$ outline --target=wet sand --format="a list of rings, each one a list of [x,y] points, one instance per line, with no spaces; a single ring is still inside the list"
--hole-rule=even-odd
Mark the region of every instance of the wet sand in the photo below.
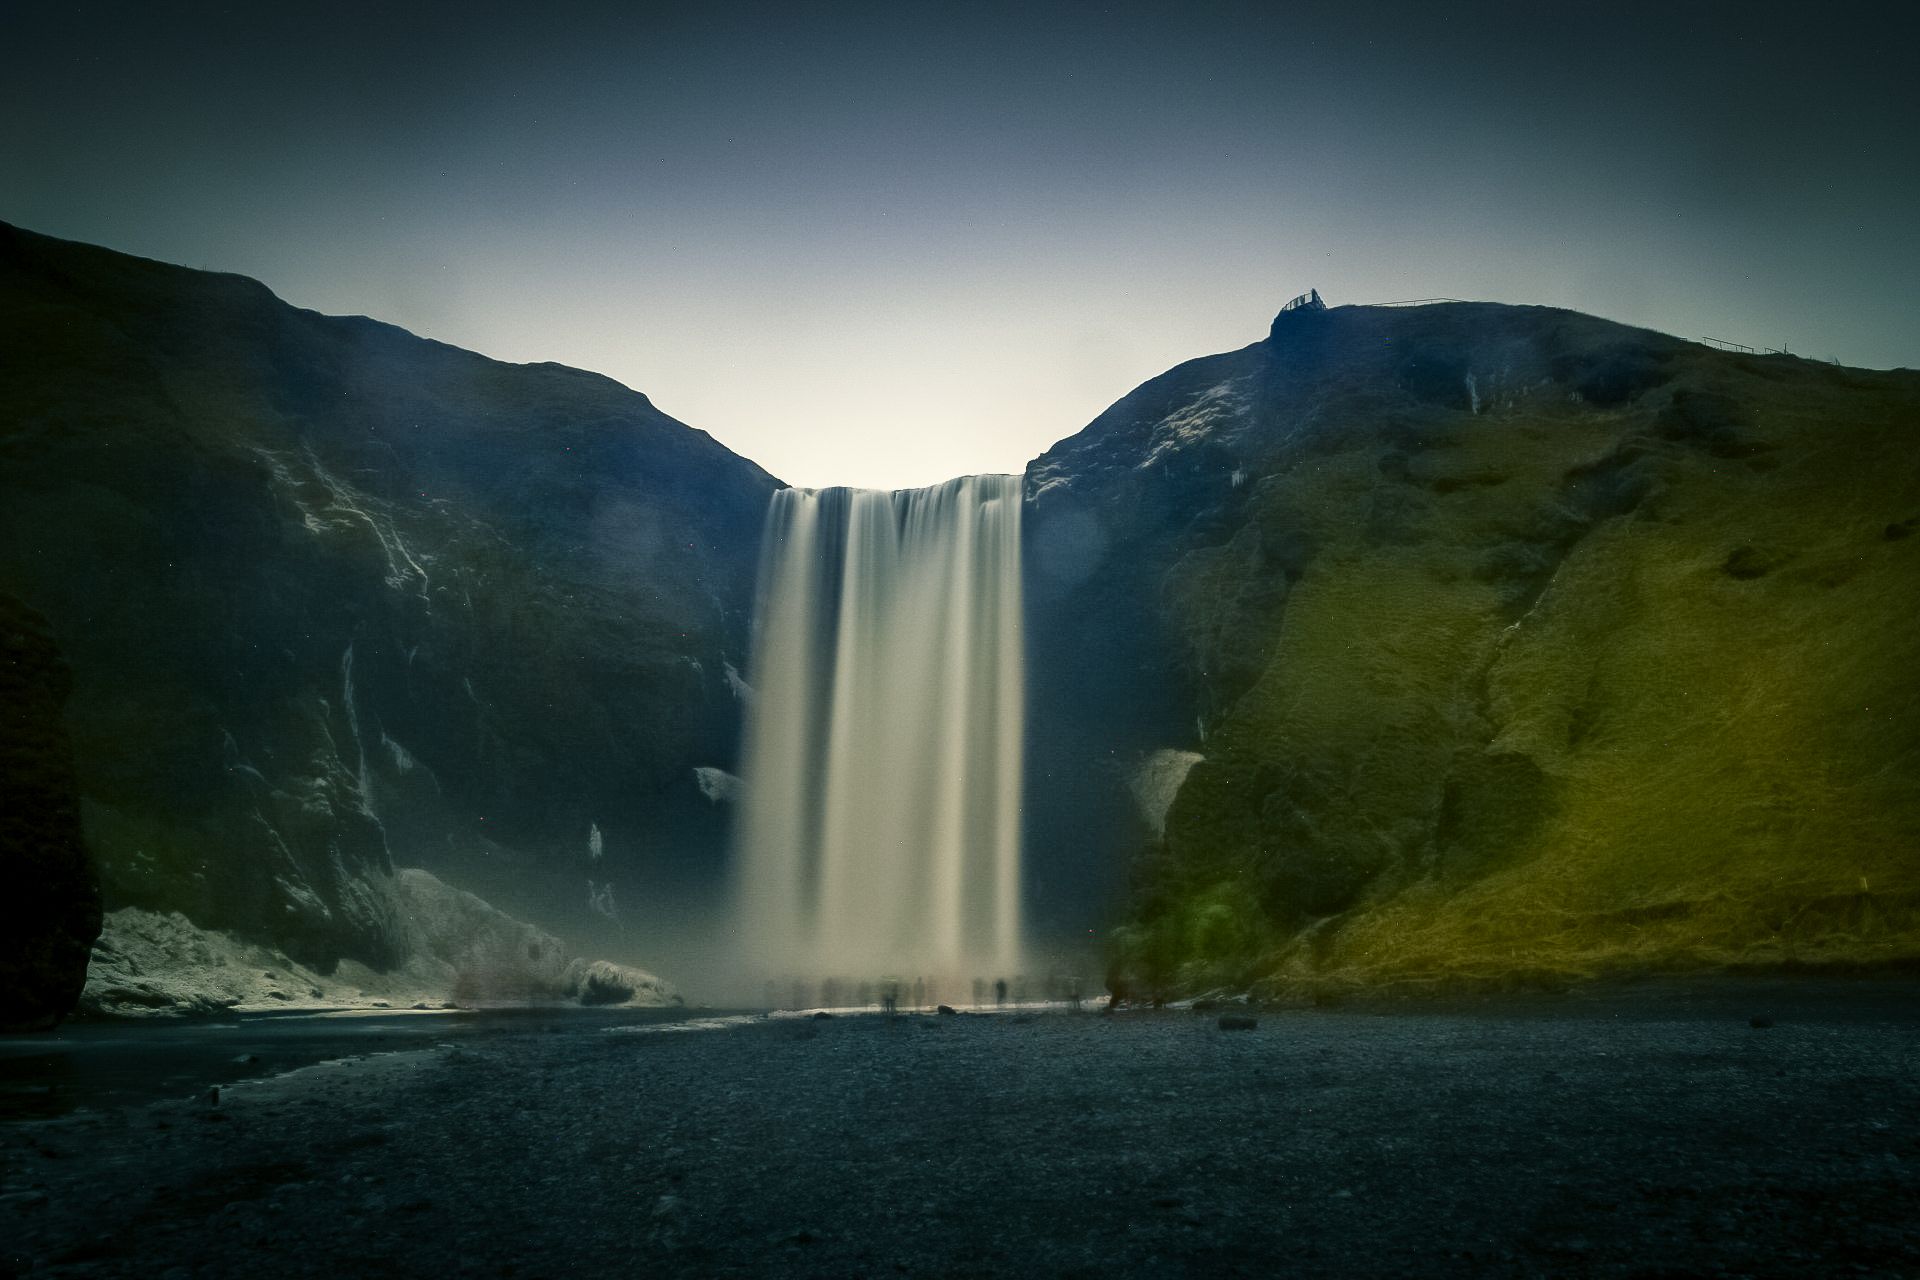
[[[704,1029],[537,1016],[382,1054],[227,1085],[217,1107],[203,1096],[111,1103],[0,1127],[0,1258],[17,1273],[213,1276],[372,1274],[509,1276],[758,1275],[1920,1275],[1920,985],[1910,981],[1658,983],[1526,1000],[1262,1013],[1253,1031],[1220,1031],[1215,1015],[1176,1011],[718,1020]]]

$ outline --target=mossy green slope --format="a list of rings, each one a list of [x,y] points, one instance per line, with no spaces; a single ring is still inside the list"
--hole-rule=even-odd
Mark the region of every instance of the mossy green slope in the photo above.
[[[1119,980],[1159,988],[1528,981],[1693,966],[1889,963],[1920,959],[1920,648],[1911,616],[1920,596],[1920,515],[1920,378],[1720,352],[1558,311],[1461,305],[1398,311],[1354,308],[1277,324],[1273,339],[1238,355],[1244,407],[1206,434],[1238,476],[1154,584],[1185,646],[1186,676],[1216,710],[1160,841],[1139,859],[1131,921],[1115,935]],[[1061,456],[1053,474],[1099,481]]]

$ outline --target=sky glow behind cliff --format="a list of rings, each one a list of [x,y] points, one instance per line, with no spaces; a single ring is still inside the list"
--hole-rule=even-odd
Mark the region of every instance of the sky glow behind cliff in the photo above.
[[[1021,466],[1144,379],[1183,359],[1256,341],[1285,298],[1316,284],[1333,304],[1439,295],[1566,306],[1687,336],[1705,334],[1873,366],[1920,365],[1920,246],[1911,232],[1920,172],[1909,160],[1920,99],[1905,64],[1917,19],[1896,7],[1634,6],[1246,5],[1061,7],[908,4],[832,6],[287,6],[13,5],[0,20],[0,219],[156,258],[256,276],[297,306],[373,316],[510,361],[554,360],[610,374],[792,483],[902,486]]]

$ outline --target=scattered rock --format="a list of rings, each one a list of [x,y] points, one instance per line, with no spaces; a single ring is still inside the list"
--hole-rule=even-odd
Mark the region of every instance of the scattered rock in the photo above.
[[[1218,1028],[1222,1031],[1243,1031],[1256,1029],[1258,1023],[1256,1018],[1243,1015],[1222,1015],[1217,1022]]]
[[[1749,1027],[1756,1029],[1767,1029],[1774,1027],[1774,1021],[1770,1016],[1756,1014],[1749,1019]]]
[[[937,1014],[944,1016],[953,1016],[957,1013],[956,1009],[951,1006],[944,1004],[937,1005]]]
[[[825,1020],[835,1016],[831,1013],[823,1010],[814,1012],[811,1016],[816,1020]]]

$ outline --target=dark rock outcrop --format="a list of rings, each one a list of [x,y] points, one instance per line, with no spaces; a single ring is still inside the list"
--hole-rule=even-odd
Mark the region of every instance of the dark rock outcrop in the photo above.
[[[255,281],[174,267],[0,227],[0,585],[44,612],[67,640],[78,683],[68,714],[85,820],[111,905],[180,912],[202,927],[232,930],[318,966],[345,957],[385,966],[400,958],[392,867],[424,866],[598,950],[618,928],[588,908],[590,875],[602,899],[666,903],[716,880],[727,812],[702,794],[693,769],[733,760],[757,546],[772,477],[608,378],[555,365],[510,366],[360,317],[326,317],[285,305]]]
[[[101,931],[102,911],[99,887],[82,840],[78,790],[62,710],[70,691],[71,675],[48,631],[46,620],[11,596],[0,595],[0,887],[0,1031],[43,1030],[56,1024],[73,1009],[85,982],[89,950]]]

